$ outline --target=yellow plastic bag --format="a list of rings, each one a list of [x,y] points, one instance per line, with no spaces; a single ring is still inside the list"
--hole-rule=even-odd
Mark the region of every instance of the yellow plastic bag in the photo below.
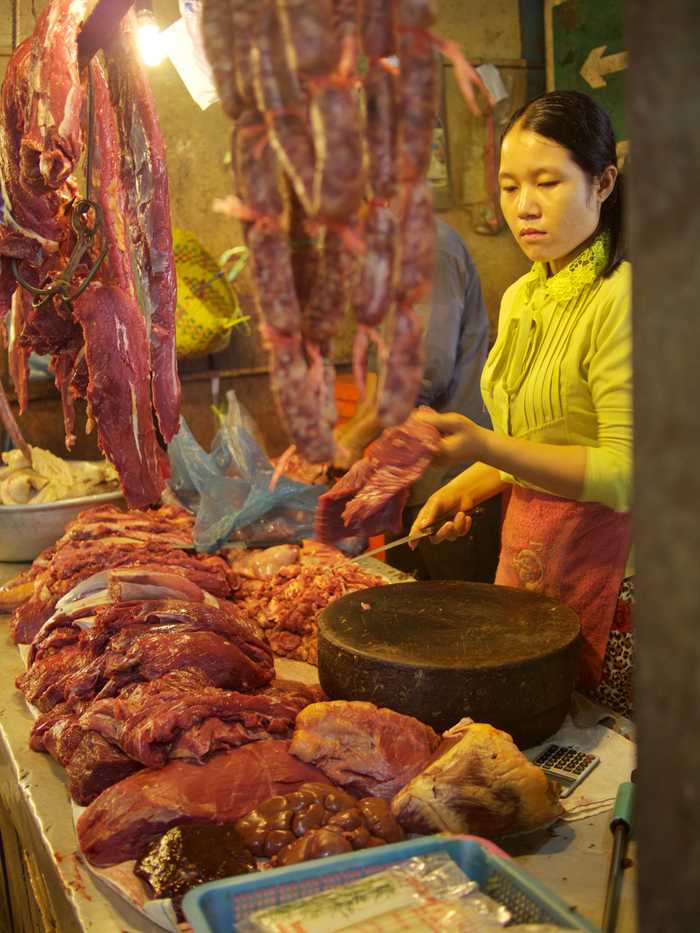
[[[241,310],[236,294],[227,280],[233,278],[245,263],[246,249],[241,247],[238,262],[229,274],[201,245],[192,232],[176,228],[173,232],[173,238],[177,283],[176,331],[177,354],[179,358],[198,356],[219,352],[227,347],[234,327],[248,320]],[[234,251],[229,251],[223,256],[228,256]]]

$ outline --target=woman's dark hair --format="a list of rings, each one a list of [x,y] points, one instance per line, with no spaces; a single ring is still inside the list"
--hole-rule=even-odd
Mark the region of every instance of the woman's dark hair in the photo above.
[[[554,141],[569,150],[574,161],[592,180],[600,176],[606,167],[617,162],[615,136],[608,113],[586,94],[576,91],[553,91],[539,96],[515,112],[511,117],[503,133],[502,140],[517,122],[522,127]],[[599,231],[607,230],[610,237],[610,249],[608,261],[601,275],[608,278],[625,257],[622,174],[618,174],[614,188],[601,207]]]

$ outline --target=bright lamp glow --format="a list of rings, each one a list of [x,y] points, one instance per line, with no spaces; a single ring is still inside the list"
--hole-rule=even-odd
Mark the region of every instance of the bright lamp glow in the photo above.
[[[162,62],[166,54],[165,45],[162,34],[155,20],[153,13],[147,10],[142,10],[138,14],[137,42],[142,59],[147,66],[157,66]]]

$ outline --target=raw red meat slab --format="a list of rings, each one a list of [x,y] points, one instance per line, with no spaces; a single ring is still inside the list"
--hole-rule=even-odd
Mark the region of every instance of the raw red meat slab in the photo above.
[[[401,426],[388,429],[369,447],[364,457],[353,466],[344,477],[320,498],[316,515],[315,533],[318,540],[328,543],[359,534],[367,536],[400,530],[402,512],[408,498],[411,485],[419,479],[439,449],[440,437],[438,430],[412,414]]]
[[[151,840],[175,824],[203,819],[219,822],[233,822],[273,796],[292,792],[305,781],[326,782],[323,773],[314,767],[304,764],[289,754],[287,741],[266,740],[216,755],[203,765],[185,761],[172,761],[159,770],[147,769],[129,777],[103,792],[82,814],[77,825],[79,845],[91,864],[102,867],[137,858]]]

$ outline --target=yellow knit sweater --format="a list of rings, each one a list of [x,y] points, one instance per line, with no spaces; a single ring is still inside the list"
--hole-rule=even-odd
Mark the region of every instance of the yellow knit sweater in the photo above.
[[[502,299],[497,339],[482,374],[482,394],[497,432],[542,443],[586,446],[587,456],[582,501],[596,501],[619,511],[629,511],[632,495],[633,408],[632,404],[631,273],[629,263],[622,263],[608,279],[599,275],[606,262],[607,241],[602,235],[560,272],[548,278],[546,266],[538,262],[506,291]],[[519,483],[518,477],[502,474],[505,481]]]

